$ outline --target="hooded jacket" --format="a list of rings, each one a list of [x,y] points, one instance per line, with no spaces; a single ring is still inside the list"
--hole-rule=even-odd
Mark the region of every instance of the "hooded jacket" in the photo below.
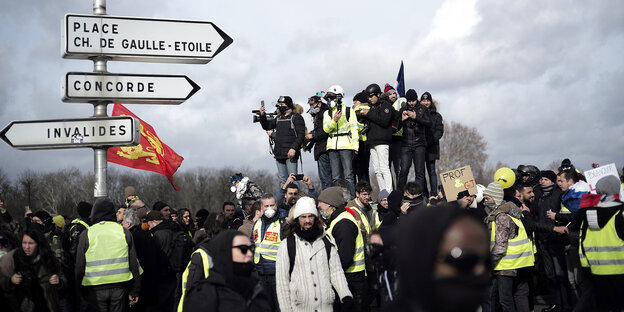
[[[234,271],[232,257],[232,241],[235,236],[245,234],[232,230],[227,230],[220,233],[208,243],[208,252],[211,256],[215,267],[211,268],[208,278],[195,283],[191,287],[185,298],[183,305],[185,312],[221,311],[226,312],[251,311],[273,311],[268,294],[253,274],[249,277],[237,277]]]
[[[264,130],[275,130],[275,144],[273,152],[275,160],[288,160],[288,151],[292,148],[297,152],[293,159],[297,159],[300,154],[300,150],[305,137],[305,122],[302,116],[293,112],[289,116],[285,117],[281,115],[270,121],[266,119],[266,114],[260,116],[260,122]]]
[[[132,235],[128,230],[124,228],[125,239],[129,249],[128,252],[130,270],[134,278],[128,282],[108,284],[87,287],[96,289],[103,289],[123,287],[130,287],[129,295],[138,297],[141,284],[140,281],[139,266],[134,245],[134,241]],[[85,272],[86,265],[85,254],[89,247],[88,229],[80,234],[76,256],[75,273],[75,277],[76,285],[81,285]],[[107,221],[116,222],[115,209],[111,201],[106,199],[98,199],[94,205],[91,214],[91,219],[94,224]]]
[[[431,161],[440,159],[440,148],[439,141],[442,137],[444,133],[444,129],[443,120],[442,116],[437,112],[437,106],[435,102],[432,102],[429,108],[429,118],[431,122],[431,126],[426,128],[427,151],[426,160]]]

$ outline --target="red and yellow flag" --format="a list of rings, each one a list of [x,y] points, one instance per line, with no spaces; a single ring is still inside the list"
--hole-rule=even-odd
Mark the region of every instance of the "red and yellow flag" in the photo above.
[[[151,125],[150,125],[139,118],[121,104],[115,103],[111,116],[132,116],[140,121],[140,131],[141,135],[140,144],[136,146],[110,147],[107,155],[108,161],[117,164],[134,168],[156,172],[166,176],[175,190],[180,190],[174,184],[173,176],[176,171],[183,161],[183,157],[179,156],[175,151],[165,144],[161,142]]]

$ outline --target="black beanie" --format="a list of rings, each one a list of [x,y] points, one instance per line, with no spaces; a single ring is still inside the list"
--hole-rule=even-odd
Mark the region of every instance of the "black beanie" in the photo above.
[[[366,103],[368,102],[368,98],[365,92],[363,91],[362,91],[358,93],[353,97],[353,101],[359,101],[361,103]]]
[[[161,201],[157,201],[157,202],[153,204],[153,210],[161,211],[164,207],[168,206],[169,205]]]
[[[550,170],[544,170],[542,171],[541,172],[541,177],[543,177],[547,178],[553,182],[554,183],[556,183],[556,175],[554,171]]]
[[[412,101],[416,101],[418,100],[418,96],[416,91],[413,89],[409,89],[406,93],[405,95],[406,99],[408,102]]]
[[[38,217],[44,224],[45,225],[49,225],[52,223],[52,219],[50,214],[47,212],[43,210],[39,210],[33,214],[33,217]]]
[[[427,91],[428,92],[424,92],[421,96],[420,102],[421,101],[425,100],[423,99],[427,99],[432,102],[433,102],[433,100],[431,94]]]
[[[84,219],[88,219],[90,217],[92,208],[93,206],[89,203],[82,201],[78,203],[77,207],[77,211],[79,216]]]

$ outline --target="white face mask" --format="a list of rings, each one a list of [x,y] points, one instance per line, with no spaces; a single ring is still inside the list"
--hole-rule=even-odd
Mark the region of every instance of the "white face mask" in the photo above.
[[[331,216],[329,213],[330,212],[324,211],[326,210],[319,209],[321,217],[325,220],[329,220]]]
[[[275,215],[276,211],[272,208],[267,208],[264,213],[265,216],[270,219]]]
[[[0,258],[1,258],[8,253],[5,251],[0,251]]]
[[[230,191],[233,193],[235,193],[237,189],[236,186],[232,185],[230,188]]]

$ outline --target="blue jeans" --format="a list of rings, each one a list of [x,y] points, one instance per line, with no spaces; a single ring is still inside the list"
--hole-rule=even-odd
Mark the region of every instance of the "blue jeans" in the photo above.
[[[298,163],[297,162],[298,158],[293,159],[281,160],[276,160],[277,170],[278,168],[279,184],[279,188],[282,188],[291,172],[292,173],[297,174],[298,167]]]
[[[333,186],[341,186],[341,171],[344,177],[347,182],[347,188],[350,193],[351,198],[349,199],[355,198],[355,182],[352,165],[353,162],[354,152],[353,150],[344,149],[340,150],[328,150],[329,157],[331,169],[332,179]]]
[[[412,163],[414,164],[415,176],[415,181],[425,188],[424,182],[425,156],[426,149],[424,146],[418,147],[403,146],[401,149],[401,168],[398,182],[397,186],[397,190],[403,192]]]
[[[329,156],[328,151],[319,156],[317,163],[318,172],[321,183],[321,190],[325,189],[332,186],[332,181],[331,168]]]
[[[430,196],[435,196],[438,194],[437,187],[438,185],[436,169],[435,165],[436,160],[427,160],[426,163],[426,167],[429,178],[430,188],[428,193],[427,190],[426,184],[423,184],[423,188],[425,191],[425,195],[427,195],[427,199]]]

